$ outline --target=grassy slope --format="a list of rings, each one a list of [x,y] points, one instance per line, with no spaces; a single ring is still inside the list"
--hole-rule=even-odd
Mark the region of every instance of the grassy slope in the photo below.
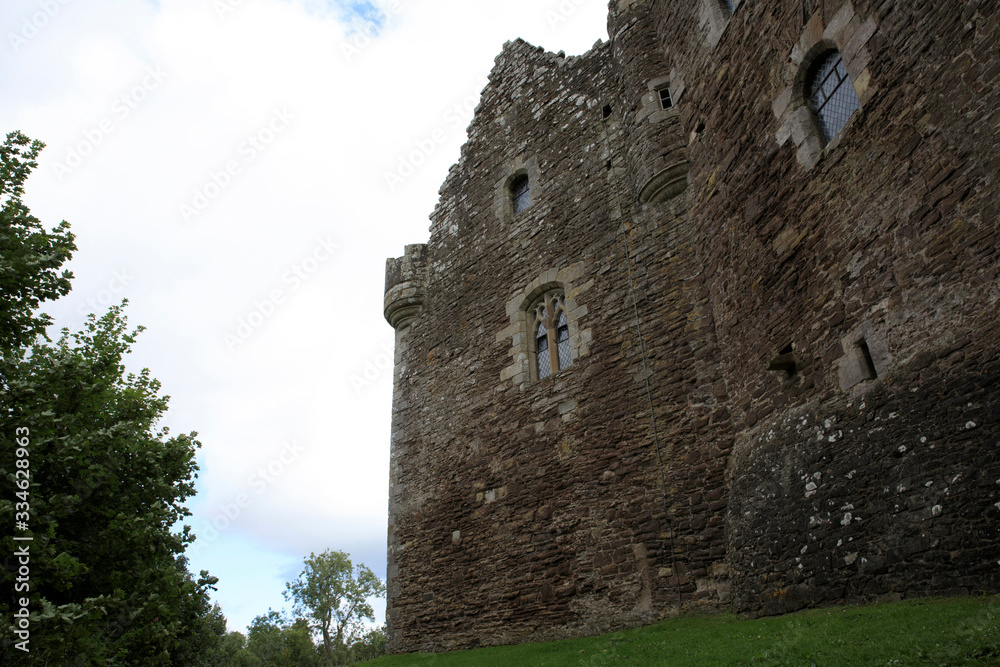
[[[365,664],[376,667],[473,665],[477,666],[644,665],[712,666],[737,665],[809,665],[841,667],[851,665],[1000,665],[1000,597],[925,599],[858,607],[841,607],[807,611],[780,617],[745,620],[729,615],[671,619],[643,628],[580,639],[434,654],[411,654],[385,657]]]

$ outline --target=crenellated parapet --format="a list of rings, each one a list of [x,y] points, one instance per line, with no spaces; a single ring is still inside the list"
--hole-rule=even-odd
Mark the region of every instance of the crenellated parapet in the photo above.
[[[397,331],[409,325],[420,309],[424,301],[426,281],[426,267],[427,248],[426,244],[414,244],[405,246],[404,257],[387,259],[386,266],[384,309],[384,317]]]

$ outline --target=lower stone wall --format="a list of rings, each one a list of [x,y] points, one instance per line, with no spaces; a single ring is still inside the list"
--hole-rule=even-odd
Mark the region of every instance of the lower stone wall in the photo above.
[[[729,539],[735,609],[769,615],[816,605],[921,596],[993,593],[1000,589],[1000,366],[995,359],[981,361],[972,356],[945,375],[942,360],[922,365],[919,359],[906,371],[853,400],[834,406],[808,404],[760,424],[738,438],[733,464],[736,470],[729,507]]]

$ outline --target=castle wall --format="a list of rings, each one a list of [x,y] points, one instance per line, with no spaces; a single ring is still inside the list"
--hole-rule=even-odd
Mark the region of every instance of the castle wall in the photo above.
[[[720,406],[718,352],[712,340],[707,286],[700,279],[683,205],[675,204],[671,220],[621,213],[620,202],[631,202],[621,117],[606,44],[582,58],[562,58],[514,41],[499,56],[461,157],[443,188],[426,249],[426,295],[418,314],[397,333],[397,375],[394,401],[389,546],[389,644],[392,651],[433,650],[581,635],[653,620],[675,603],[678,587],[688,601],[718,602],[728,594],[723,536],[725,452],[732,442],[714,432],[729,415]],[[543,380],[531,377],[527,324],[519,319],[534,298],[550,288],[564,289],[575,351],[572,365]],[[670,541],[645,381],[648,375],[660,426],[659,441],[667,479],[671,506],[683,495],[675,519],[686,534]],[[522,171],[532,175],[531,206],[519,215],[506,208],[508,178]],[[390,263],[388,304],[398,304],[406,271],[400,259]],[[644,362],[636,326],[638,304],[650,353]],[[627,236],[636,297],[630,287]]]
[[[998,10],[995,3],[813,0],[740,0],[729,18],[717,0],[614,0],[608,29],[612,39],[579,58],[563,58],[517,40],[504,47],[432,219],[430,240],[387,266],[386,316],[397,330],[390,483],[388,629],[389,651],[437,650],[574,636],[634,625],[683,609],[726,607],[766,614],[825,603],[929,594],[995,592],[1000,588],[1000,517],[997,175],[1000,171]],[[800,88],[811,57],[833,45],[842,52],[862,108],[829,145],[817,137]],[[548,378],[536,378],[529,312],[538,298],[556,288],[564,292],[573,363]],[[522,174],[531,182],[531,207],[515,214],[509,187]],[[673,109],[655,106],[662,86],[670,88]]]
[[[1000,463],[998,459],[997,182],[1000,130],[996,81],[1000,66],[996,4],[973,2],[793,2],[745,2],[727,23],[713,50],[705,47],[711,27],[702,14],[677,9],[676,3],[656,2],[653,9],[669,64],[688,84],[679,112],[685,127],[705,126],[689,146],[692,188],[697,192],[691,214],[697,222],[736,431],[727,536],[737,610],[776,612],[827,602],[929,594],[995,592],[1000,586]],[[814,155],[782,133],[781,104],[807,44],[822,39],[836,43],[842,52],[862,54],[852,69],[863,106],[831,148]],[[798,368],[791,374],[766,368],[791,343]],[[869,380],[858,343],[865,340],[878,376]]]

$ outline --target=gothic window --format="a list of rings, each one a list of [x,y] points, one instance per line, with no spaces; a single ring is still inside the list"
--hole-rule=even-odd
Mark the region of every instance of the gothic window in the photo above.
[[[545,295],[535,306],[532,327],[535,344],[535,359],[538,379],[543,379],[572,364],[571,358],[568,321],[563,292],[553,291]]]
[[[526,209],[530,204],[530,187],[529,178],[526,174],[522,174],[514,179],[511,185],[511,193],[514,213],[516,214]]]
[[[839,52],[834,50],[821,55],[810,68],[806,83],[806,92],[811,107],[817,118],[826,142],[831,141],[841,130],[854,112],[860,108],[860,104],[844,63]]]

